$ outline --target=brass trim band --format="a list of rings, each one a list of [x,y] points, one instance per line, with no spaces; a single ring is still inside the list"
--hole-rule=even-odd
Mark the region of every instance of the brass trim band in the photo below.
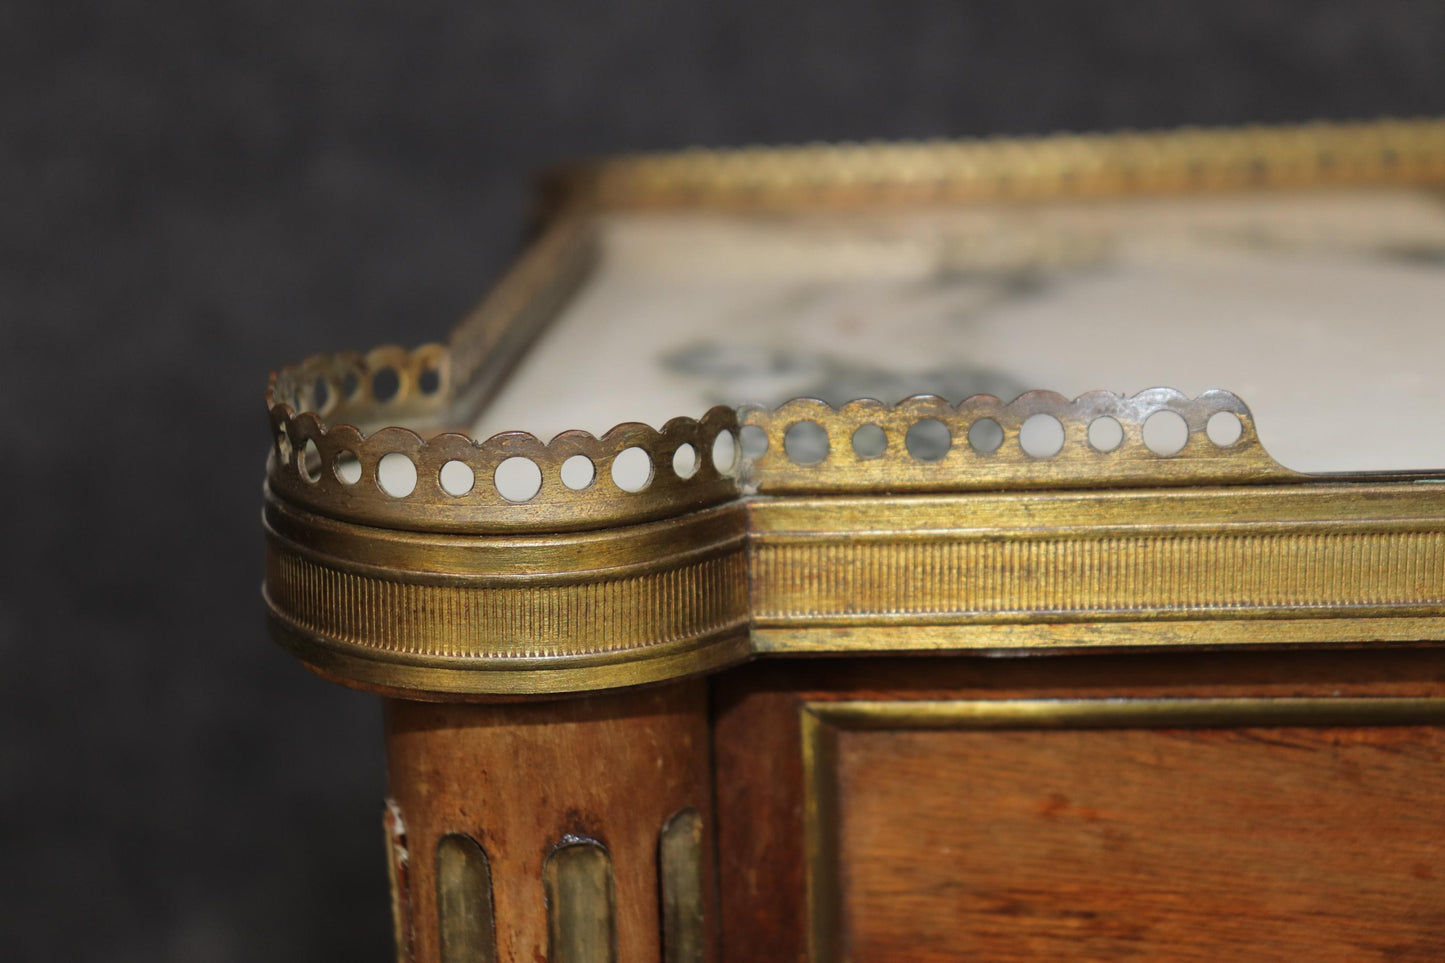
[[[267,598],[277,639],[323,674],[386,692],[424,698],[561,693],[621,687],[711,671],[759,654],[1117,649],[1142,645],[1191,647],[1414,642],[1445,639],[1445,486],[1391,481],[1118,492],[1027,492],[876,496],[757,496],[673,519],[603,531],[540,536],[401,533],[321,518],[273,499],[268,506]]]
[[[1331,187],[1375,183],[1437,183],[1445,179],[1445,122],[1427,118],[1217,129],[1188,128],[1163,131],[904,143],[828,144],[786,148],[747,148],[629,156],[558,170],[550,183],[554,206],[565,209],[591,205],[602,209],[693,208],[762,210],[841,209],[874,206],[1165,194],[1267,188]]]

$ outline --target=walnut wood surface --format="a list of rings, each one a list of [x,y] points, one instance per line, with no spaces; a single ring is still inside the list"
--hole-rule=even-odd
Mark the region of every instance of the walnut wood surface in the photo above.
[[[657,859],[659,834],[668,817],[689,806],[712,822],[705,685],[696,681],[638,692],[543,703],[488,705],[431,704],[396,701],[388,702],[388,778],[390,791],[406,822],[410,869],[410,903],[417,962],[435,963],[439,958],[434,855],[438,838],[448,833],[467,833],[483,847],[490,862],[498,942],[497,959],[506,963],[536,963],[547,959],[548,939],[542,868],[549,852],[572,836],[601,842],[610,853],[615,874],[618,960],[661,961]],[[704,847],[704,884],[711,904],[712,854]]]
[[[838,736],[842,943],[850,959],[923,961],[1068,959],[1437,960],[1445,957],[1445,731],[1439,727],[949,732],[844,732]]]
[[[1445,849],[1445,774],[1440,768],[1442,731],[1430,727],[1201,730],[839,732],[837,741],[842,949],[854,960],[1057,959],[1437,959],[1445,957],[1445,893],[1439,880]],[[803,770],[798,719],[805,703],[832,700],[1163,697],[1445,696],[1445,650],[1421,648],[1367,651],[1134,655],[1090,658],[784,661],[754,665],[714,680],[715,742],[724,959],[806,961],[808,921]]]

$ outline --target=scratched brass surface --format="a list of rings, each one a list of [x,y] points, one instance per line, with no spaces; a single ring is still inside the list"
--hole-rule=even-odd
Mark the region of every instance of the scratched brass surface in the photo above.
[[[1284,470],[1260,447],[1247,405],[1224,390],[1193,398],[1162,388],[1127,398],[1099,391],[1073,399],[1037,391],[1013,401],[979,396],[954,405],[924,396],[891,407],[864,401],[835,410],[814,400],[673,420],[661,429],[625,424],[600,437],[569,431],[547,443],[519,431],[479,440],[444,429],[468,422],[596,259],[594,220],[599,211],[674,206],[760,210],[1341,186],[1445,184],[1445,121],[1423,121],[985,142],[734,151],[623,159],[568,171],[553,181],[551,224],[480,307],[459,324],[448,344],[317,357],[274,374],[267,395],[274,442],[267,467],[267,601],[275,637],[317,671],[346,683],[417,698],[520,696],[628,686],[709,671],[766,653],[926,652],[1413,642],[1445,639],[1445,490],[1424,473],[1313,477]],[[1157,410],[1181,414],[1191,431],[1181,451],[1163,456],[1145,446],[1140,426]],[[532,497],[509,502],[491,479],[508,457],[529,458],[542,474]],[[812,465],[788,457],[786,434],[799,421],[813,421],[828,434],[828,455]],[[1058,419],[1064,446],[1045,457],[1022,449],[1020,427],[1035,415]],[[903,439],[923,419],[943,422],[951,442],[941,457],[914,457]],[[613,460],[638,447],[651,466],[641,490],[627,491],[610,476]],[[382,459],[407,458],[417,479],[410,491],[389,494],[379,484]],[[1124,441],[1108,452],[1088,443],[1089,424],[1103,416],[1120,422]],[[1221,447],[1210,440],[1204,423],[1222,411],[1240,420],[1239,440]],[[855,453],[851,432],[876,424],[887,442],[877,458]],[[573,489],[563,479],[563,462],[580,454],[592,463],[593,481]],[[996,422],[1003,442],[989,451],[969,444],[969,429],[984,419]],[[768,448],[755,460],[734,459],[745,427],[763,432]],[[442,469],[459,461],[474,483],[459,495],[442,485]],[[686,477],[673,470],[673,451],[692,445],[698,469]]]

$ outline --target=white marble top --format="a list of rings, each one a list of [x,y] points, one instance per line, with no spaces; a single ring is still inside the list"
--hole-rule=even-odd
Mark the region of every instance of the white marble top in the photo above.
[[[621,421],[661,422],[718,404],[777,403],[798,395],[819,396],[835,404],[863,395],[891,402],[911,394],[933,392],[955,401],[981,391],[1006,397],[1040,387],[1073,396],[1098,387],[1128,394],[1162,384],[1193,394],[1214,386],[1233,390],[1252,406],[1263,443],[1281,463],[1304,472],[1445,467],[1445,194],[1399,189],[963,207],[882,214],[758,216],[685,213],[616,214],[606,222],[600,267],[538,342],[475,427],[479,438],[508,428],[529,430],[545,438],[569,427],[601,432]]]

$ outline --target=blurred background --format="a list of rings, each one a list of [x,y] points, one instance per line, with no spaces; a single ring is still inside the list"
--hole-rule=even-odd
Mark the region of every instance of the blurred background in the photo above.
[[[0,5],[0,376],[5,389],[3,575],[0,585],[0,953],[8,960],[387,961],[391,955],[380,818],[383,777],[378,700],[316,680],[265,638],[261,600],[261,476],[268,438],[261,395],[269,369],[318,351],[437,340],[497,277],[524,238],[533,172],[562,160],[624,150],[872,138],[913,138],[1445,113],[1445,5],[1436,0],[1361,3],[914,2],[553,3],[403,3],[242,0],[89,3],[22,1]]]

